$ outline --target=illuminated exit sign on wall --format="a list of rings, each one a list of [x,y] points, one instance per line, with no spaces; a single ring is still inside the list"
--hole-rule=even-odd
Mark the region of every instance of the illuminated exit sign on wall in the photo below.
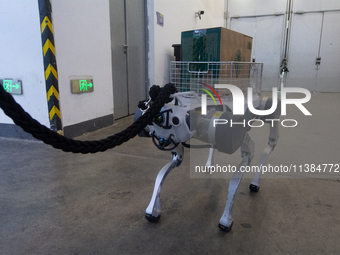
[[[93,79],[71,79],[71,87],[72,93],[76,94],[83,93],[93,92],[94,90],[94,88]]]
[[[18,79],[13,79],[9,78],[7,79],[0,79],[0,83],[1,83],[5,91],[6,91],[11,94],[15,94],[18,95],[22,94],[22,81]]]

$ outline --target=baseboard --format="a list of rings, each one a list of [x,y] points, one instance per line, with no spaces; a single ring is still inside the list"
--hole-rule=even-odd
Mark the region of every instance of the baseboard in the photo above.
[[[20,127],[14,124],[8,124],[0,123],[0,137],[12,138],[16,139],[35,140],[37,140],[30,134],[26,132]]]
[[[69,138],[71,138],[82,135],[86,133],[95,131],[102,128],[112,125],[114,121],[114,117],[112,114],[105,116],[83,122],[68,126],[63,127],[63,135]]]
[[[112,115],[105,116],[90,120],[72,125],[63,127],[63,135],[66,137],[71,138],[82,135],[86,133],[95,131],[102,128],[112,125],[114,121],[114,116]],[[34,140],[38,140],[30,134],[26,132],[20,127],[14,124],[10,124],[0,123],[0,137],[12,138],[17,139]]]

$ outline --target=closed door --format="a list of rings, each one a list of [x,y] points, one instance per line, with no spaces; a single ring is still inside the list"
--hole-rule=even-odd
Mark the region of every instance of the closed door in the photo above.
[[[320,55],[321,61],[318,70],[316,83],[315,92],[340,92],[340,75],[339,68],[340,46],[340,27],[336,24],[340,24],[340,11],[334,12],[324,12],[322,35],[320,47]]]
[[[289,72],[287,76],[287,86],[306,88],[314,92],[340,92],[340,77],[338,63],[340,52],[340,48],[338,43],[340,39],[340,27],[333,24],[339,24],[340,20],[340,12],[336,11],[324,12],[320,11],[294,15],[292,24],[291,49],[289,53]]]
[[[287,76],[286,86],[291,87],[300,87],[305,88],[311,91],[314,91],[316,84],[317,69],[316,58],[318,55],[322,25],[322,13],[310,13],[306,14],[300,15],[295,14],[293,17],[292,23],[290,47],[288,58],[288,64],[289,72]]]
[[[273,16],[258,17],[240,18],[231,20],[231,29],[253,37],[253,42],[252,59],[258,62],[264,63],[262,83],[262,91],[271,91],[273,87],[278,87],[280,82],[279,78],[282,43],[282,29],[284,25],[284,15],[271,15]]]
[[[146,99],[146,91],[147,87],[146,78],[146,39],[145,16],[145,0],[110,0],[111,43],[112,63],[113,88],[114,100],[114,115],[115,119],[127,116],[134,113],[138,105],[139,101]]]
[[[292,87],[302,87],[314,92],[340,92],[340,74],[338,66],[338,61],[340,54],[340,27],[333,24],[340,24],[340,10],[332,11],[314,11],[302,13],[294,13],[290,23],[291,31],[289,46],[289,52],[287,58],[289,71],[286,75],[286,79],[285,86]],[[280,65],[282,61],[283,41],[282,31],[286,26],[283,15],[277,16],[273,15],[265,17],[252,17],[232,19],[231,24],[231,28],[239,32],[247,34],[253,37],[253,49],[252,58],[255,58],[257,62],[264,62],[264,67],[262,85],[262,90],[266,91],[280,84]]]

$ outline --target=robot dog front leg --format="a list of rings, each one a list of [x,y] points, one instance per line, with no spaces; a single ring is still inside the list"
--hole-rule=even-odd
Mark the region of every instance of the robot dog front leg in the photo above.
[[[274,149],[277,143],[279,136],[278,123],[276,122],[273,124],[271,124],[270,131],[270,133],[267,146],[261,155],[259,165],[259,171],[256,172],[256,174],[249,187],[251,191],[256,192],[258,192],[260,188],[260,178],[262,174],[262,169],[263,167],[266,163],[269,157],[269,156]]]
[[[209,166],[210,167],[214,165],[214,148],[212,145],[211,148],[209,150],[209,154],[208,159],[206,163],[206,166],[209,170]]]
[[[235,196],[239,185],[243,176],[244,172],[241,168],[243,166],[249,166],[254,154],[254,143],[246,132],[241,148],[242,160],[238,166],[236,171],[233,175],[230,181],[228,191],[228,196],[226,206],[223,214],[218,225],[221,230],[228,232],[231,230],[233,223],[233,219],[232,210]]]
[[[162,185],[166,177],[170,172],[173,168],[177,167],[181,164],[183,159],[184,149],[182,145],[181,144],[171,151],[172,161],[165,165],[160,171],[157,176],[152,197],[148,207],[147,206],[145,217],[147,220],[151,222],[155,222],[159,220],[161,215],[160,198],[160,196]]]

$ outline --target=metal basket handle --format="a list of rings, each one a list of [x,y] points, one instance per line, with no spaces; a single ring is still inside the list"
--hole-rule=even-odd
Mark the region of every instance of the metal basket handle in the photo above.
[[[208,73],[209,71],[209,64],[204,62],[197,62],[193,63],[188,63],[188,69],[187,69],[189,73],[199,73],[197,74],[202,73]],[[195,63],[195,65],[204,64],[202,65],[207,65],[207,70],[205,71],[198,71],[190,70],[190,65],[194,65]]]

